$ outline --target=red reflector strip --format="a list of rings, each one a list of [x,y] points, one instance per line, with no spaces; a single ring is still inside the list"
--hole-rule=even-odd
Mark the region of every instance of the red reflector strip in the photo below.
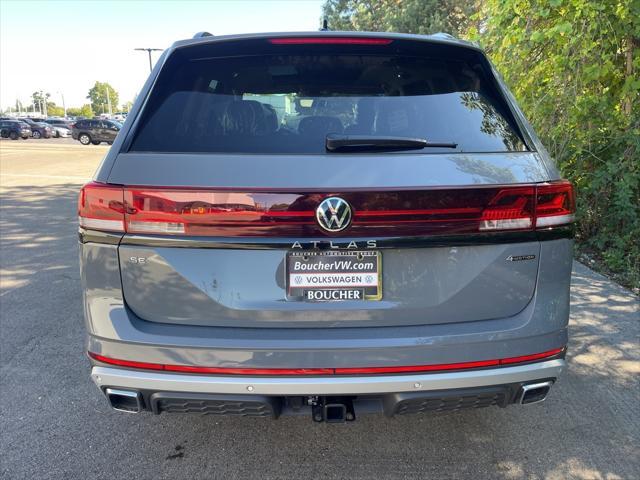
[[[401,373],[435,371],[454,370],[480,368],[499,365],[499,360],[485,360],[487,361],[466,362],[447,364],[412,366],[370,367],[356,368],[335,368],[336,374],[341,375],[366,374]]]
[[[534,354],[500,359],[455,363],[412,366],[366,367],[340,368],[293,368],[289,369],[281,368],[268,369],[252,368],[233,368],[159,364],[116,359],[100,355],[92,352],[88,352],[89,357],[102,363],[126,367],[142,369],[189,373],[234,375],[281,376],[307,375],[311,376],[318,375],[346,375],[367,374],[412,373],[436,371],[462,370],[523,363],[553,357],[563,352],[564,347]]]
[[[291,45],[314,44],[340,44],[363,45],[387,45],[392,43],[393,39],[377,38],[345,37],[293,37],[289,38],[277,38],[269,39],[270,43],[278,45]]]
[[[500,360],[500,364],[510,364],[526,362],[532,361],[540,359],[557,355],[561,353],[565,348],[559,348],[548,351],[534,354],[515,357],[504,358]]]
[[[169,365],[150,363],[146,363],[124,360],[115,359],[90,352],[87,354],[95,360],[103,363],[133,368],[157,370],[188,373],[201,373],[235,375],[279,375],[283,376],[294,375],[330,375],[334,373],[334,369],[330,368],[298,368],[286,369],[282,368],[268,369],[236,368],[194,366],[178,365]]]

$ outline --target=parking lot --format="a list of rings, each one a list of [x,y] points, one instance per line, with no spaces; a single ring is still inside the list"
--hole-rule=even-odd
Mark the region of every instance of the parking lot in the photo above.
[[[444,415],[399,417],[365,416],[350,424],[315,424],[308,417],[284,418],[278,421],[224,417],[132,415],[112,412],[89,378],[89,365],[84,353],[84,333],[77,261],[76,196],[80,185],[89,179],[108,146],[82,146],[71,139],[0,141],[2,268],[0,338],[0,420],[2,425],[0,477],[8,478],[380,478],[629,479],[640,478],[640,309],[637,297],[577,262],[574,267],[568,370],[544,403],[523,407],[495,408]]]

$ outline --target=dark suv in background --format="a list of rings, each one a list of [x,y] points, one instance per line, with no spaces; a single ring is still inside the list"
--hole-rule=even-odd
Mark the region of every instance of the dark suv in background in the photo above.
[[[27,124],[21,121],[15,120],[0,120],[0,136],[3,138],[9,138],[13,140],[17,140],[20,138],[27,139],[32,136],[32,131]]]
[[[72,138],[79,141],[82,145],[90,145],[88,144],[98,145],[102,142],[106,142],[111,146],[122,126],[119,122],[109,120],[95,119],[90,120],[86,119],[77,121],[72,127]]]

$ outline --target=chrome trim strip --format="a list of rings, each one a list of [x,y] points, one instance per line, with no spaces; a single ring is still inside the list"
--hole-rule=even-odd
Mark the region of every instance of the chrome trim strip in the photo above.
[[[99,388],[109,387],[156,391],[203,393],[268,395],[331,395],[374,394],[464,388],[507,384],[559,377],[566,365],[564,358],[510,367],[440,373],[394,375],[349,376],[300,376],[280,377],[216,376],[185,374],[161,373],[109,367],[93,366],[91,374],[92,379]]]
[[[527,232],[517,232],[489,233],[453,236],[411,237],[330,237],[286,238],[282,237],[200,237],[194,236],[188,237],[176,235],[169,236],[132,234],[127,234],[122,238],[121,245],[153,247],[201,248],[228,249],[273,249],[286,250],[291,249],[294,243],[302,244],[302,249],[313,249],[314,242],[318,243],[319,249],[328,249],[331,241],[333,248],[346,249],[352,241],[359,245],[368,240],[376,240],[376,249],[444,247],[493,244],[502,243],[515,243],[534,242],[540,240],[534,231]]]

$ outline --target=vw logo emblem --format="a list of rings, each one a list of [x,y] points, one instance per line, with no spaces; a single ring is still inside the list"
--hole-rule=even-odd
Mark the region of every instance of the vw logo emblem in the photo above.
[[[350,206],[344,199],[337,197],[330,197],[323,200],[316,209],[316,217],[319,224],[324,230],[331,232],[338,232],[343,230],[350,225],[352,218],[352,211]]]

